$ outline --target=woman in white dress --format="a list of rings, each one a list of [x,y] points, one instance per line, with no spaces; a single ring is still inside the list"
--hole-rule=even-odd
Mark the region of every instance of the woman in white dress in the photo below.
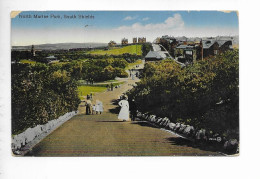
[[[124,121],[128,121],[129,119],[129,104],[126,97],[124,96],[122,100],[119,102],[119,106],[121,106],[121,109],[118,116],[118,119],[120,119]]]
[[[103,103],[101,101],[97,100],[96,101],[96,111],[97,115],[99,112],[100,114],[104,111],[103,107]]]

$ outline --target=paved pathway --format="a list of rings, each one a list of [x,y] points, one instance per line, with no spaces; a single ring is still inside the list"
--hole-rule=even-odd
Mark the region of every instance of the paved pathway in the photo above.
[[[191,143],[168,132],[154,127],[143,121],[131,122],[122,122],[117,119],[117,110],[116,112],[117,105],[113,104],[112,101],[118,98],[119,95],[131,88],[136,81],[128,79],[119,89],[101,93],[94,95],[94,102],[97,98],[102,101],[105,108],[104,114],[98,115],[85,115],[85,108],[82,104],[79,108],[80,114],[72,118],[36,145],[28,155],[37,156],[158,156],[189,155],[187,156],[196,155],[220,155],[215,152],[207,151],[192,147]]]

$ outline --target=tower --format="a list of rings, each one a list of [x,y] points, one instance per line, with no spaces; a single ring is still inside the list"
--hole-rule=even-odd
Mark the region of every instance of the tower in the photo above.
[[[31,56],[34,57],[35,57],[35,52],[34,45],[32,45],[31,50]]]

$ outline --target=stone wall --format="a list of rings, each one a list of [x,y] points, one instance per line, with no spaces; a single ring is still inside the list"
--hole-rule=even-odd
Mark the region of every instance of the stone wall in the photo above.
[[[27,129],[23,132],[17,135],[12,136],[12,145],[11,143],[12,152],[16,155],[23,155],[28,152],[31,148],[41,140],[44,138],[54,130],[74,116],[79,112],[77,111],[73,111],[65,114],[57,119],[52,120],[47,123],[43,125],[38,125],[33,128],[29,128]]]
[[[196,129],[196,128],[192,126],[179,123],[175,123],[171,122],[169,118],[165,117],[164,118],[155,116],[156,115],[150,115],[152,114],[138,112],[137,114],[137,118],[144,120],[157,126],[158,127],[164,128],[176,133],[189,140],[194,142],[195,145],[207,146],[209,148],[228,154],[236,154],[240,151],[238,150],[239,144],[238,139],[228,139],[228,137],[224,137],[216,133],[211,132],[204,129]]]

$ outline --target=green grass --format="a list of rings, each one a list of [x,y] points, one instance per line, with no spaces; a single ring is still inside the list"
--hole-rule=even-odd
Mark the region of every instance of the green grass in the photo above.
[[[97,50],[86,52],[90,54],[103,55],[121,55],[125,53],[133,54],[142,55],[142,45],[129,45],[131,46],[127,46],[120,48],[116,48],[108,50]]]
[[[81,100],[86,98],[83,97],[86,96],[91,93],[93,94],[106,91],[107,89],[106,85],[111,83],[106,83],[108,84],[91,85],[82,85],[78,87],[78,94]],[[113,85],[114,87],[118,85],[125,83],[123,82],[115,82],[117,83],[113,83]]]
[[[82,96],[88,96],[86,95],[91,93],[94,94],[98,92],[102,92],[106,90],[106,87],[102,85],[98,86],[91,86],[88,85],[84,86],[79,86],[78,89],[78,93],[80,98],[83,99],[85,98]]]
[[[35,64],[37,62],[30,60],[23,59],[25,60],[20,60],[20,63]]]
[[[126,70],[131,69],[137,65],[138,65],[142,64],[142,60],[137,60],[137,61],[133,63],[129,63],[129,65],[125,68]]]

